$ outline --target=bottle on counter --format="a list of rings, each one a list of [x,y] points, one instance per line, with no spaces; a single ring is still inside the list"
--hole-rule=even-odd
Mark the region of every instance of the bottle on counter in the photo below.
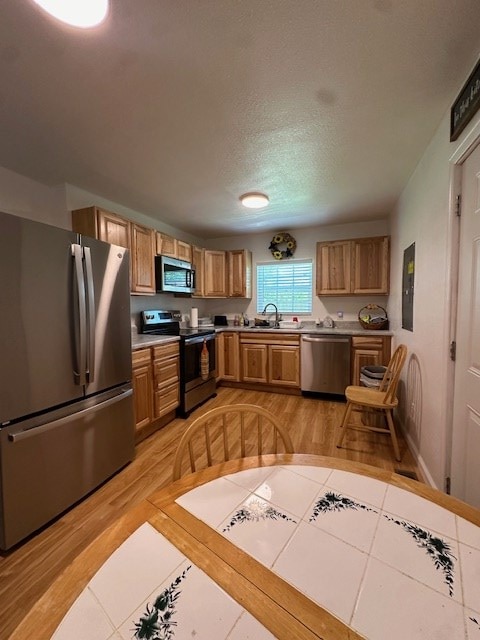
[[[244,313],[240,314],[239,321],[239,326],[244,326],[245,322],[244,321],[244,316],[243,314]]]

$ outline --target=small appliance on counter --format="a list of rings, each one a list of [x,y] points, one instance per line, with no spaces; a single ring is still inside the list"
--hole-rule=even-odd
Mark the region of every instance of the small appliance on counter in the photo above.
[[[214,318],[214,325],[217,326],[228,326],[227,316],[225,315],[215,315]]]

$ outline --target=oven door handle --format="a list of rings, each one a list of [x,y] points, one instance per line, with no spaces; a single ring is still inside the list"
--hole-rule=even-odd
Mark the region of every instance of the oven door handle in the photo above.
[[[207,334],[199,336],[194,336],[185,338],[185,342],[184,340],[186,346],[193,344],[199,343],[203,343],[204,340],[209,341],[215,339],[215,333],[211,333],[213,334]]]

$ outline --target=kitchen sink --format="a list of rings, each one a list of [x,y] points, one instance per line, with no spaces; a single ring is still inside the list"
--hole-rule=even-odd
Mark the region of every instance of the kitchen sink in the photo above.
[[[256,330],[267,330],[278,329],[281,327],[267,326],[257,325],[253,325],[249,328]]]

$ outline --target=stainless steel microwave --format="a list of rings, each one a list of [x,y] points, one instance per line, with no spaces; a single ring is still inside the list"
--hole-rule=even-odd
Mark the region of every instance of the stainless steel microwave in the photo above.
[[[191,293],[195,292],[195,272],[190,263],[166,256],[155,256],[155,266],[156,292]]]

